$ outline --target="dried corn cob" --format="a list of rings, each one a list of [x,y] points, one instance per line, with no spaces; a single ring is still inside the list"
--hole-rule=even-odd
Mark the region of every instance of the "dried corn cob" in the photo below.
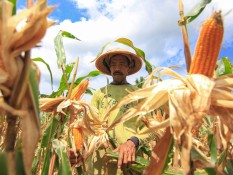
[[[73,89],[71,95],[70,99],[75,100],[79,100],[80,98],[85,92],[88,86],[89,82],[89,81],[87,78],[85,81],[84,79],[81,83],[80,81],[80,84]]]
[[[221,47],[222,42],[223,38],[224,29],[223,26],[223,22],[221,14],[221,12],[214,12],[212,16],[205,21],[200,32],[198,40],[196,46],[194,55],[189,72],[191,74],[201,74],[206,76],[211,77],[213,76],[216,65],[216,64]]]
[[[83,143],[83,134],[81,128],[74,128],[73,127],[72,132],[74,139],[75,143],[76,151],[80,151],[81,147],[82,149]]]
[[[87,80],[84,80],[77,86],[73,89],[71,95],[70,99],[75,100],[79,100],[80,98],[85,92],[88,86],[89,82],[89,80],[85,79]],[[80,128],[72,128],[72,132],[74,139],[75,143],[76,151],[78,151],[82,148],[83,144],[83,136],[82,129]],[[74,116],[73,115],[72,113],[71,116],[71,120],[69,121],[73,121]]]

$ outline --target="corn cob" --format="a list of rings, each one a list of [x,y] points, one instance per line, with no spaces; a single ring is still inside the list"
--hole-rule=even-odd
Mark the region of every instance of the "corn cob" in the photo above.
[[[213,77],[214,71],[216,67],[216,63],[218,58],[222,43],[224,30],[223,26],[223,22],[221,14],[221,12],[214,12],[212,16],[205,21],[200,32],[198,40],[196,46],[194,55],[189,72],[191,74],[201,74],[209,77]]]
[[[85,80],[84,80],[77,86],[73,89],[71,95],[70,99],[75,100],[79,100],[80,98],[85,92],[88,86],[89,82],[89,80],[87,79]]]
[[[82,149],[83,143],[83,134],[81,128],[74,128],[73,127],[72,132],[74,139],[75,143],[76,151],[80,151],[81,147]]]
[[[73,100],[79,100],[80,98],[85,92],[88,86],[89,82],[89,80],[85,79],[87,80],[82,81],[79,85],[75,87],[72,91],[70,99]],[[82,148],[83,144],[83,134],[81,128],[72,128],[72,132],[74,139],[76,150],[77,151],[78,151]],[[70,121],[72,122],[75,116],[73,115],[75,114],[72,114],[70,115],[71,119]]]

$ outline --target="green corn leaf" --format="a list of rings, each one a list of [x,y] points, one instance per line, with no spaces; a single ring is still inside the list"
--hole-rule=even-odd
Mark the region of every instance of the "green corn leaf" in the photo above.
[[[16,8],[17,0],[10,0],[8,1],[12,3],[14,7],[13,8],[12,15],[15,15],[16,13]]]
[[[220,166],[226,158],[227,154],[227,150],[224,150],[220,155],[218,160],[218,164],[216,165]]]
[[[49,148],[45,150],[45,157],[43,157],[44,162],[42,168],[42,173],[40,174],[44,175],[48,175],[49,171],[49,168],[51,156],[51,151]]]
[[[32,164],[31,174],[35,174],[36,169],[38,165],[41,152],[41,148],[39,147],[38,147],[35,152],[35,156]]]
[[[227,57],[223,57],[222,59],[218,61],[217,66],[218,64],[218,67],[216,71],[217,76],[222,76],[224,75],[233,73],[232,69],[232,65],[230,59]]]
[[[149,74],[152,72],[152,66],[150,62],[145,58],[145,53],[140,49],[134,46],[133,42],[130,40],[126,38],[119,38],[113,42],[117,42],[125,45],[130,47],[130,48],[134,49],[137,55],[142,58],[146,66],[146,69]]]
[[[31,59],[34,61],[40,62],[44,64],[45,64],[45,65],[47,68],[50,74],[51,87],[53,91],[53,78],[51,70],[49,64],[45,62],[42,58],[38,57],[36,58]]]
[[[8,171],[7,164],[6,154],[2,152],[0,152],[0,168],[1,166],[0,170],[0,174],[3,175],[8,175]]]
[[[59,139],[54,139],[52,143],[52,146],[58,156],[59,160],[59,167],[58,174],[61,175],[71,175],[71,169],[68,156],[67,155],[66,149],[67,145],[67,143],[63,140],[61,139],[57,140]]]
[[[58,90],[54,92],[50,95],[49,96],[50,98],[54,98],[59,96],[64,93],[65,90],[69,90],[66,88],[68,88],[63,74],[60,80],[60,84]],[[65,75],[67,79],[68,82],[68,78],[69,79],[73,69],[74,65],[73,63],[70,64],[65,66]]]
[[[60,68],[65,67],[66,63],[66,57],[63,41],[63,39],[61,38],[66,37],[72,39],[79,40],[79,39],[70,33],[66,31],[59,31],[57,35],[54,39],[54,45],[57,57],[57,62],[58,68]]]
[[[140,156],[136,156],[135,163],[141,165],[145,166],[143,167],[148,166],[149,162],[149,160],[145,159],[144,158]],[[114,152],[109,149],[107,149],[107,156],[111,157],[117,160],[118,158],[119,152]]]
[[[67,80],[68,81],[72,72],[73,68],[74,68],[74,64],[72,63],[65,66],[65,72]],[[64,75],[62,75],[60,82],[59,88],[57,89],[65,89],[63,88],[67,89],[66,81],[65,80]]]
[[[48,148],[48,147],[51,142],[51,139],[52,141],[54,135],[55,135],[58,128],[59,120],[57,116],[53,116],[49,122],[46,128],[42,138],[41,144],[41,148]]]
[[[99,52],[97,56],[94,60],[91,61],[91,63],[95,61],[96,59],[97,58],[103,53],[104,49],[112,44],[112,42],[109,42],[103,46]]]
[[[233,159],[228,159],[226,163],[226,167],[225,170],[227,175],[232,175],[233,173]]]
[[[76,37],[72,34],[66,31],[60,31],[62,36],[65,37],[72,39],[74,39],[80,41],[82,41]]]
[[[210,175],[216,175],[216,170],[215,172],[214,168],[206,168],[204,169],[207,174]]]
[[[62,32],[60,31],[54,39],[54,45],[57,57],[57,62],[58,68],[60,68],[65,67],[66,61],[66,56],[64,47],[62,37]]]
[[[213,134],[209,134],[208,137],[208,141],[210,149],[211,163],[214,165],[217,159],[217,153],[216,142]]]
[[[199,16],[206,6],[208,4],[213,0],[200,0],[189,12],[185,15],[186,23],[187,24],[191,22]]]
[[[24,170],[23,157],[23,155],[21,150],[17,150],[16,155],[16,174],[19,175],[25,175],[26,174]]]
[[[77,78],[74,84],[77,86],[83,79],[88,78],[95,77],[103,73],[99,72],[101,71],[95,70],[90,72],[86,75],[78,78]]]

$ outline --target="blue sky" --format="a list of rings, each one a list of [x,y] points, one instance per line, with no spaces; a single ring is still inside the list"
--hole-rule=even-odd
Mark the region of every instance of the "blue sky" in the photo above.
[[[121,37],[125,37],[131,40],[135,45],[144,51],[148,60],[156,67],[160,66],[165,67],[177,65],[185,68],[185,61],[183,51],[183,45],[180,27],[177,25],[177,21],[180,19],[179,14],[177,1],[165,0],[166,1],[156,0],[146,0],[142,1],[134,0],[67,0],[62,0],[58,1],[52,0],[48,0],[48,5],[59,5],[50,15],[48,19],[57,21],[57,24],[49,28],[45,36],[40,43],[42,47],[33,50],[32,57],[41,57],[49,64],[53,72],[54,80],[54,85],[53,89],[56,90],[58,84],[61,76],[61,72],[56,65],[56,56],[53,43],[53,40],[59,30],[64,30],[73,34],[83,41],[75,41],[68,39],[64,39],[67,59],[67,63],[74,62],[77,57],[80,58],[77,76],[82,76],[95,69],[94,63],[90,63],[96,56],[101,48],[108,42]],[[196,20],[188,25],[189,38],[190,42],[191,52],[193,54],[200,29],[203,22],[212,14],[213,10],[221,10],[224,17],[224,24],[225,30],[224,39],[221,52],[219,57],[225,56],[229,57],[233,63],[233,12],[227,14],[233,7],[233,0],[213,0]],[[41,81],[40,85],[41,93],[51,93],[49,74],[45,66],[38,63],[42,73]],[[102,75],[98,77],[91,79],[90,86],[94,88],[103,87],[106,83],[106,76]],[[138,73],[128,78],[132,84],[136,79],[141,76],[147,77],[147,73],[144,68]],[[185,12],[188,12],[194,5],[197,1],[183,0]],[[18,0],[17,2],[18,9],[24,9],[26,1]],[[115,44],[116,47],[122,47],[122,45]]]

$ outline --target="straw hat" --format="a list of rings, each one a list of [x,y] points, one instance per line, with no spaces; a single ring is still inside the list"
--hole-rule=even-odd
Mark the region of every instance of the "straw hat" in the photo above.
[[[131,68],[128,74],[129,75],[131,75],[137,72],[141,69],[142,65],[142,59],[140,57],[133,53],[129,51],[118,48],[110,50],[96,58],[96,60],[95,64],[97,69],[103,73],[109,75],[111,75],[109,67],[109,64],[110,58],[116,55],[122,55],[126,56],[129,60],[130,62],[130,66]]]

